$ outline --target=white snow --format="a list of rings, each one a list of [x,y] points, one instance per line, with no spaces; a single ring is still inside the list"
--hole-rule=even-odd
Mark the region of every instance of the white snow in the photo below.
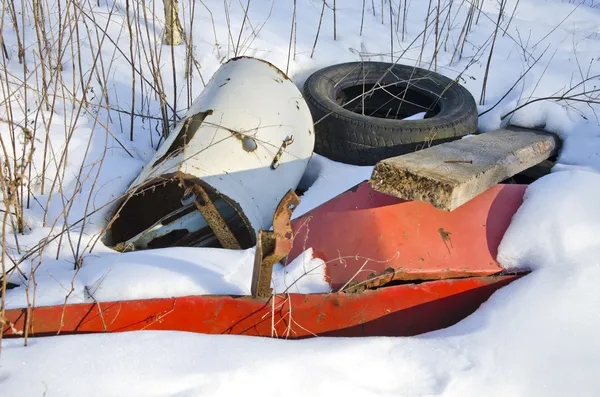
[[[26,348],[19,339],[3,340],[0,358],[0,396],[153,396],[239,395],[490,396],[598,396],[600,388],[600,208],[600,122],[597,117],[598,104],[546,100],[534,102],[503,118],[507,113],[531,99],[597,90],[599,73],[600,10],[594,1],[520,0],[506,34],[500,31],[495,43],[482,112],[494,108],[479,118],[480,131],[489,131],[509,123],[529,127],[539,126],[559,134],[564,141],[554,172],[531,185],[500,246],[498,258],[505,268],[534,268],[533,273],[496,292],[477,312],[453,327],[413,338],[320,339],[297,341],[165,332],[143,332],[30,339]],[[25,214],[29,226],[16,247],[10,233],[5,254],[17,258],[47,236],[56,236],[66,222],[72,224],[93,211],[86,221],[48,243],[42,254],[26,258],[19,267],[27,276],[36,267],[36,305],[61,303],[72,288],[69,301],[107,300],[208,293],[248,294],[254,251],[231,252],[223,250],[182,248],[117,254],[95,241],[112,201],[122,194],[154,152],[160,132],[154,119],[135,118],[133,142],[128,139],[130,116],[107,111],[101,96],[104,88],[112,108],[131,110],[131,66],[108,40],[101,47],[109,84],[105,87],[94,78],[86,95],[91,104],[70,128],[78,109],[59,99],[49,128],[36,131],[31,183],[35,196]],[[379,3],[366,1],[363,32],[359,36],[363,1],[337,1],[337,40],[333,41],[332,12],[327,6],[314,58],[310,58],[322,4],[320,0],[298,0],[296,58],[290,60],[288,74],[298,86],[316,69],[335,63],[361,60],[391,61],[388,1],[384,2],[384,24]],[[470,4],[453,2],[450,35],[438,55],[438,71],[461,82],[479,102],[493,30],[499,7],[498,1],[485,1],[459,61],[452,55]],[[203,0],[215,21],[215,34],[208,9],[197,3],[194,27],[189,29],[190,2],[180,1],[187,32],[191,34],[198,67],[206,81],[233,50],[244,17],[243,2],[226,2],[233,35],[229,35],[223,1]],[[293,3],[275,0],[250,3],[239,53],[266,59],[286,71]],[[315,154],[301,185],[306,191],[296,217],[368,178],[373,168],[338,164]],[[327,292],[323,264],[308,252],[286,267],[276,266],[272,279],[276,291]],[[421,56],[421,36],[411,45],[423,27],[428,1],[408,2],[406,40],[393,30],[395,57],[404,52],[399,62],[415,66]],[[124,1],[82,4],[126,54],[129,48]],[[169,103],[173,103],[173,63],[178,82],[178,110],[183,114],[187,105],[185,47],[174,47],[174,63],[168,46],[162,48],[161,70]],[[61,68],[65,84],[78,80],[79,60],[85,72],[92,67],[98,46],[80,23],[82,57],[78,58],[69,45]],[[16,37],[9,14],[5,13],[2,35],[10,56],[6,67],[14,88],[23,76],[23,65],[18,62]],[[27,16],[23,30],[30,87],[40,87],[40,73],[34,67],[38,49],[34,21]],[[12,116],[18,120],[35,118],[36,98],[29,90],[27,107],[22,90],[12,93]],[[136,111],[160,118],[160,103],[151,93],[136,92]],[[25,306],[25,280],[14,271],[9,280],[22,285],[6,294],[8,307]],[[49,193],[62,150],[71,132],[66,168],[56,189]],[[431,27],[422,54],[422,67],[430,67],[435,42]],[[46,141],[54,157],[46,162],[45,191],[41,194],[41,173]],[[152,41],[161,41],[162,21],[159,11],[149,33]],[[190,86],[192,100],[203,88],[197,72]],[[502,26],[506,25],[517,0],[509,0]],[[8,124],[0,121],[0,135],[10,143]],[[74,263],[84,251],[82,270],[73,271]],[[151,81],[150,67],[142,61],[138,65]],[[149,2],[148,8],[162,9],[162,2]],[[56,0],[47,2],[57,18]],[[70,213],[62,211],[70,198]],[[3,104],[1,121],[8,118]],[[74,96],[83,97],[80,86]],[[50,113],[40,112],[47,122]]]
[[[65,295],[69,293],[68,303],[78,303],[98,301],[102,302],[109,301],[174,297],[190,295],[249,295],[254,261],[254,248],[240,251],[210,248],[166,248],[153,250],[124,253],[109,252],[86,256],[83,267],[75,274],[71,269],[66,269],[59,273],[56,268],[49,271],[41,266],[37,275],[36,304],[40,306],[58,305],[65,303]],[[309,248],[285,267],[278,263],[273,270],[273,289],[279,293],[288,292],[307,293],[330,292],[330,286],[325,280],[325,269],[323,260],[312,258],[312,248]],[[27,307],[27,299],[24,288],[8,291],[6,304],[8,308]]]
[[[595,172],[573,170],[552,173],[530,185],[525,194],[525,201],[513,218],[511,224],[500,245],[498,258],[504,267],[510,269],[521,267],[551,269],[553,273],[564,272],[568,274],[586,271],[587,267],[600,267],[600,210],[598,206],[598,197],[600,197],[600,174]]]
[[[426,112],[422,112],[403,118],[403,120],[417,120],[424,119]]]
[[[293,219],[297,218],[323,203],[335,197],[356,185],[370,178],[373,168],[372,166],[356,166],[335,162],[317,154],[314,154],[299,185],[300,188],[307,189],[307,192],[302,196],[301,201],[292,216]]]
[[[314,258],[312,248],[309,248],[301,254],[290,263],[285,266],[278,264],[274,265],[272,285],[275,293],[302,293],[306,294],[313,293],[324,293],[331,292],[331,286],[325,281],[325,263],[322,259]]]

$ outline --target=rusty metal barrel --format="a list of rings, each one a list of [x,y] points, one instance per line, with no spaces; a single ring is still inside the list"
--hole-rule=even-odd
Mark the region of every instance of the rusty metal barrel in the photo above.
[[[220,67],[185,115],[131,185],[126,196],[116,207],[104,238],[105,244],[122,251],[177,246],[197,246],[235,248],[248,248],[255,244],[258,230],[271,228],[273,214],[279,202],[288,191],[296,188],[305,170],[314,148],[314,129],[311,114],[297,87],[283,72],[268,62],[253,58],[242,57],[232,59]]]

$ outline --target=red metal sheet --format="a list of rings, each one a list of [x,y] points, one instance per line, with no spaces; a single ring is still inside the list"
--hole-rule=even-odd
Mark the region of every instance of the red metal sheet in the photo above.
[[[172,330],[214,334],[236,334],[293,338],[303,338],[317,335],[340,336],[410,336],[449,326],[469,315],[497,289],[520,277],[516,275],[508,275],[425,282],[418,284],[406,284],[386,287],[354,294],[340,293],[303,295],[299,294],[278,295],[272,299],[254,299],[248,296],[241,297],[227,296],[190,296],[175,298],[153,299],[100,303],[74,304],[35,308],[31,310],[30,336],[44,336],[60,334],[133,331],[138,330]],[[4,327],[4,335],[8,337],[22,336],[27,309],[6,310],[6,318],[10,323]]]
[[[396,279],[413,280],[427,280],[471,276],[481,276],[495,274],[502,270],[496,259],[498,246],[514,214],[520,205],[526,185],[496,185],[452,212],[441,211],[427,203],[402,200],[374,191],[366,181],[293,221],[294,244],[287,261],[292,260],[308,247],[312,247],[315,256],[327,262],[326,273],[334,290],[338,290],[350,280],[357,282],[367,280],[372,273],[378,274],[389,268],[396,270]]]

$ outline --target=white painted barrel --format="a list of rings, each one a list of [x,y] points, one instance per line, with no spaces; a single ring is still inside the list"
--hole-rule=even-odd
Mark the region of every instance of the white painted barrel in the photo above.
[[[243,57],[233,59],[222,65],[213,76],[201,94],[194,102],[183,120],[179,123],[130,187],[130,192],[161,180],[167,180],[175,175],[179,178],[197,178],[237,205],[252,228],[251,233],[257,233],[259,229],[269,229],[272,224],[272,218],[277,205],[288,190],[296,188],[306,168],[314,147],[314,129],[311,114],[299,90],[285,74],[268,62],[254,58]],[[120,210],[127,211],[127,203]]]

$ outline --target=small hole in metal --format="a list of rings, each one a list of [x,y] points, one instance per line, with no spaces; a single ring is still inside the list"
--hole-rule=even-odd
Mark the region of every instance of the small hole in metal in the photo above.
[[[242,139],[242,145],[244,150],[248,152],[252,152],[256,150],[257,148],[257,144],[255,140],[252,138],[247,136]]]

